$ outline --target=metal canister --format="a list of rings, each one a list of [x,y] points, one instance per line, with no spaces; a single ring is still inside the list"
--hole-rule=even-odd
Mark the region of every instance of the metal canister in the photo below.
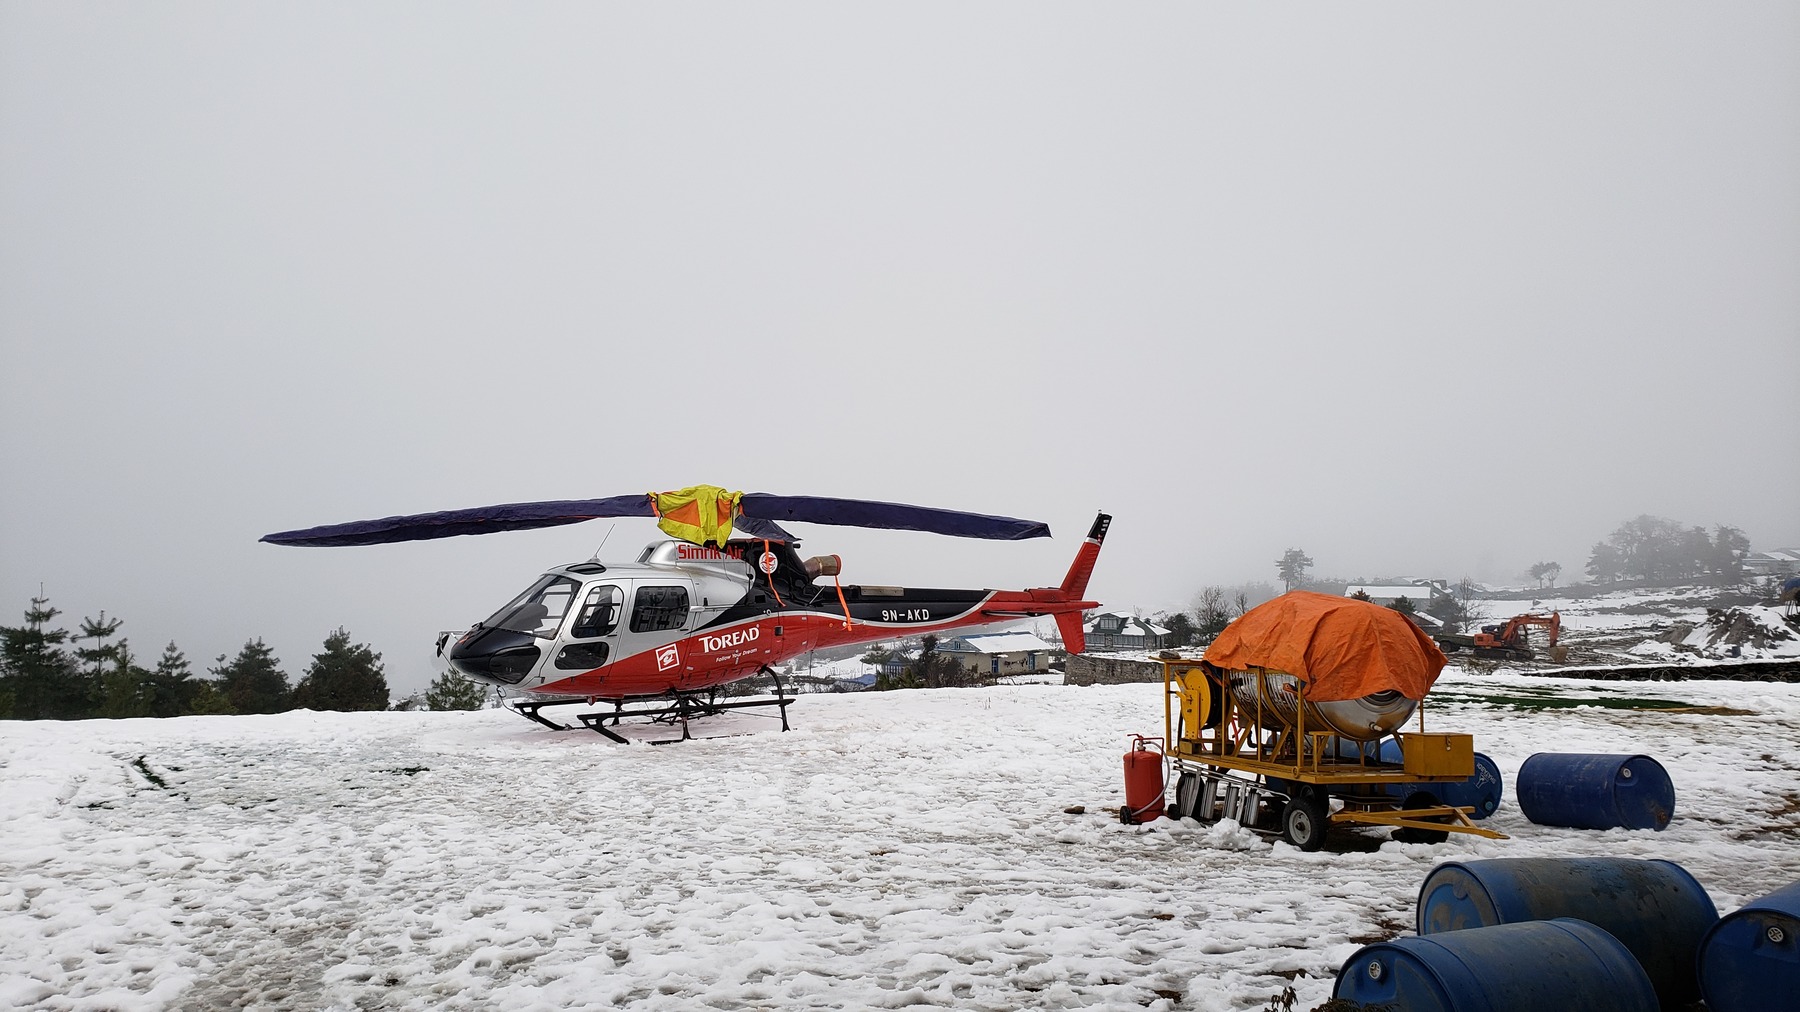
[[[1614,858],[1516,858],[1444,863],[1433,869],[1423,882],[1417,902],[1417,931],[1424,936],[1494,925],[1572,917],[1596,925],[1620,941],[1646,969],[1665,1009],[1681,1008],[1700,997],[1694,966],[1702,937],[1719,921],[1716,909],[1705,889],[1682,867],[1669,861]]]
[[[1658,1007],[1656,992],[1636,959],[1618,940],[1592,924],[1571,918],[1474,928],[1433,935],[1402,937],[1358,949],[1341,967],[1332,996],[1364,1006],[1420,1012],[1506,1012],[1559,1009],[1587,1012],[1654,1012]]]
[[[1747,1012],[1796,1007],[1800,1002],[1800,882],[1796,882],[1750,902],[1719,920],[1701,941],[1698,962],[1699,987],[1710,1012]]]
[[[1305,702],[1305,722],[1310,730],[1331,731],[1345,738],[1360,741],[1377,739],[1401,727],[1417,708],[1417,702],[1390,690],[1352,699],[1316,702],[1311,700]],[[1237,709],[1249,721],[1261,715],[1260,725],[1273,730],[1296,726],[1300,721],[1301,699],[1299,678],[1289,673],[1260,670],[1232,671],[1228,680]]]
[[[1524,816],[1535,824],[1582,829],[1618,828],[1664,830],[1672,819],[1675,806],[1675,792],[1672,781],[1660,763],[1647,755],[1556,753],[1536,753],[1523,762],[1516,780],[1515,793]]]

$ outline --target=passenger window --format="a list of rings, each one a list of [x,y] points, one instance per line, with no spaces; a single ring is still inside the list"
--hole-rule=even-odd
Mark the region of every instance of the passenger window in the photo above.
[[[560,670],[589,670],[603,666],[606,662],[608,654],[608,646],[604,641],[588,643],[570,643],[561,648],[554,661],[554,666]]]
[[[689,598],[687,588],[682,586],[648,586],[637,589],[630,627],[632,632],[646,632],[679,629],[686,624],[689,607]]]
[[[570,633],[573,638],[583,639],[604,636],[615,630],[623,600],[622,592],[617,585],[597,585],[590,589]]]

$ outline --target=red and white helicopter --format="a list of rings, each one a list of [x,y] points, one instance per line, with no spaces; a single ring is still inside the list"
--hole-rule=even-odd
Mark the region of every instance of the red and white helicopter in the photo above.
[[[776,677],[776,699],[721,700],[717,689],[809,651],[1041,616],[1054,617],[1068,651],[1084,650],[1081,613],[1099,605],[1083,598],[1111,518],[1099,513],[1060,586],[1015,591],[926,589],[838,583],[839,556],[800,557],[781,521],[925,531],[963,537],[1014,540],[1050,536],[1047,525],[1027,520],[865,500],[728,492],[710,485],[673,492],[494,506],[347,523],[266,535],[262,542],[300,546],[366,545],[555,526],[606,517],[653,516],[674,539],[653,542],[631,563],[578,562],[552,568],[510,602],[454,640],[440,635],[437,650],[453,670],[514,695],[509,706],[551,729],[570,728],[538,713],[545,705],[609,702],[611,711],[577,714],[582,724],[618,742],[627,740],[612,730],[625,717],[643,716],[680,723],[686,739],[688,719],[741,707],[778,706],[784,731],[789,698]]]

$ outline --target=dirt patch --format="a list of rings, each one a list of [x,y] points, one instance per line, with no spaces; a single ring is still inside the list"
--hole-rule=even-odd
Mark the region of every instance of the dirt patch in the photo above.
[[[1764,824],[1745,828],[1730,834],[1732,839],[1742,840],[1776,838],[1800,840],[1800,793],[1788,791],[1783,793],[1777,803],[1768,808],[1746,813],[1750,815],[1761,815],[1769,821]]]
[[[1667,644],[1678,653],[1718,659],[1743,657],[1750,658],[1786,651],[1800,635],[1800,623],[1772,608],[1757,606],[1709,608],[1706,617],[1698,622],[1674,622],[1650,641]]]
[[[1516,668],[1518,672],[1529,676],[1608,680],[1650,680],[1654,681],[1709,680],[1800,682],[1800,659],[1768,661],[1749,661],[1718,663],[1624,665],[1608,667],[1552,668]]]
[[[1447,693],[1440,697],[1457,701],[1478,702],[1521,710],[1565,709],[1590,706],[1610,709],[1684,713],[1703,713],[1717,715],[1753,715],[1752,711],[1736,710],[1722,707],[1698,706],[1682,701],[1653,698],[1556,695],[1515,695]]]

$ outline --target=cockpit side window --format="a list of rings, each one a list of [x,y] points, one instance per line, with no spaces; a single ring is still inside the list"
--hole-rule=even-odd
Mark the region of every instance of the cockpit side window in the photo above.
[[[590,588],[569,634],[575,638],[594,638],[604,636],[615,630],[623,603],[623,593],[617,585],[601,584]]]
[[[547,574],[482,624],[487,627],[516,631],[542,637],[552,637],[568,610],[579,585],[570,578]]]
[[[643,586],[636,591],[630,627],[632,632],[646,632],[679,629],[686,625],[689,607],[689,595],[686,586]]]

